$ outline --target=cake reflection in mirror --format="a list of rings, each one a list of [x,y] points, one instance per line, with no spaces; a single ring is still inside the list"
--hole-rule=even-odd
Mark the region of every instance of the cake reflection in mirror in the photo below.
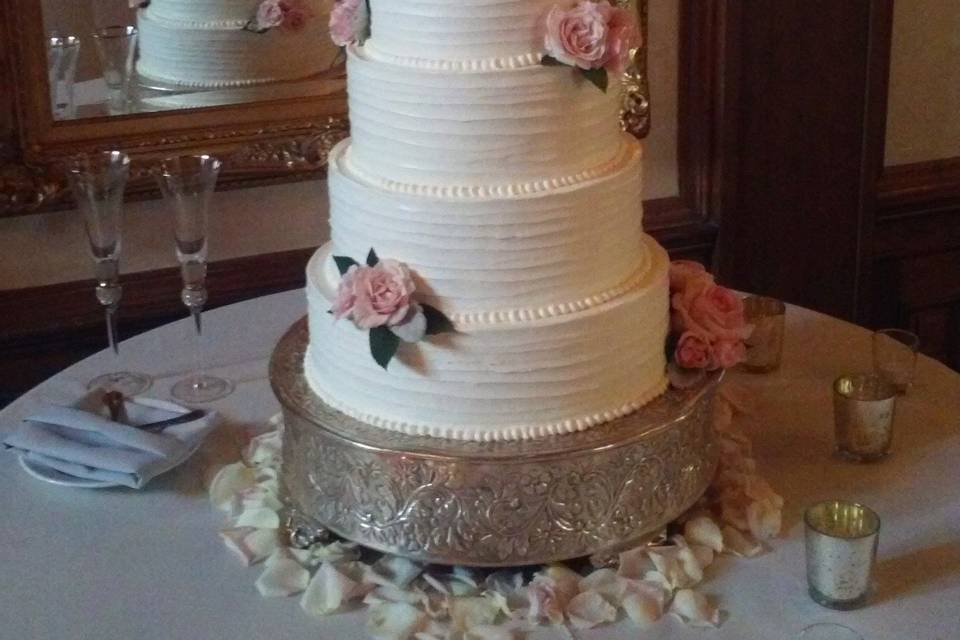
[[[48,42],[49,88],[54,119],[61,120],[208,107],[332,94],[342,90],[342,70],[338,68],[338,51],[327,35],[327,21],[332,0],[181,0],[114,0],[108,1],[42,0],[44,28]],[[132,48],[127,68],[118,65],[118,56],[105,56],[104,34],[111,34],[111,45],[121,46],[112,34],[123,34],[122,46]],[[115,78],[127,72],[130,80],[118,83]]]

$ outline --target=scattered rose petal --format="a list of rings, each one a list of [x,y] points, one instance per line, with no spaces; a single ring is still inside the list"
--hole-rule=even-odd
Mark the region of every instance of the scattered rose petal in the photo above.
[[[305,569],[294,559],[281,550],[274,553],[266,562],[265,569],[256,582],[256,587],[262,596],[266,598],[277,597],[287,597],[303,591],[307,587],[310,577],[309,572]]]
[[[371,571],[367,577],[368,581],[385,586],[390,585],[405,588],[422,573],[423,566],[403,557],[386,555],[381,558],[371,567]]]
[[[215,507],[223,511],[229,511],[233,508],[235,496],[243,490],[254,487],[256,483],[254,471],[241,462],[237,462],[225,466],[218,471],[211,480],[209,491],[210,500]]]
[[[298,549],[292,548],[288,551],[305,567],[309,569],[315,568],[323,562],[329,562],[333,564],[340,564],[354,560],[358,557],[357,544],[350,542],[337,541],[327,545],[315,544],[307,549]]]
[[[690,587],[701,581],[703,577],[702,570],[689,548],[685,546],[661,546],[648,549],[649,556],[658,572],[664,576],[669,584],[674,588],[685,588]]]
[[[221,531],[220,535],[228,549],[240,558],[247,567],[264,560],[277,550],[279,544],[276,530],[264,529],[256,529],[249,527],[240,527]]]
[[[374,587],[364,598],[364,602],[368,604],[386,603],[390,602],[417,605],[421,605],[427,597],[425,593],[415,590],[402,589],[391,584]],[[364,577],[365,579],[370,573],[365,571]],[[369,587],[373,583],[366,582],[365,584]]]
[[[688,543],[702,545],[708,547],[717,553],[723,552],[723,536],[720,528],[709,516],[699,516],[686,522],[684,529],[684,536]]]
[[[279,514],[274,510],[264,507],[245,510],[236,519],[234,523],[236,527],[251,527],[261,529],[278,529],[280,525],[280,521]]]
[[[576,628],[583,629],[592,628],[600,624],[612,622],[616,619],[616,609],[598,593],[594,591],[585,591],[573,597],[567,605],[566,612],[571,624]]]
[[[282,444],[280,430],[274,430],[252,438],[244,453],[244,459],[248,465],[257,467],[268,466],[279,466],[281,459],[281,452]]]
[[[637,579],[642,578],[644,574],[650,567],[650,562],[646,547],[642,546],[620,553],[619,558],[619,563],[618,574],[627,578]]]
[[[715,553],[713,549],[707,546],[698,544],[690,544],[690,549],[696,561],[701,568],[705,568],[709,566],[713,563],[715,557]]]
[[[517,636],[515,630],[501,626],[487,625],[478,625],[468,630],[463,637],[464,640],[515,640]]]
[[[664,590],[660,584],[644,581],[639,583],[625,594],[622,601],[622,606],[629,618],[642,629],[648,628],[662,617],[666,595]]]
[[[439,579],[433,576],[428,573],[424,573],[422,576],[425,582],[435,589],[437,591],[445,595],[449,595],[450,591],[448,587]]]
[[[467,631],[481,625],[488,625],[494,622],[499,612],[499,608],[495,602],[483,597],[465,597],[452,599],[449,611],[451,625],[451,629],[454,633]]]
[[[281,511],[284,508],[282,503],[273,491],[259,486],[243,490],[237,494],[237,498],[238,506],[241,512],[252,509],[261,508],[265,508],[277,512]]]
[[[333,564],[323,562],[307,586],[300,601],[301,607],[309,614],[315,616],[324,616],[339,610],[345,603],[361,594],[362,586],[342,573]]]
[[[768,540],[777,536],[780,532],[782,525],[782,513],[780,508],[770,501],[758,501],[748,505],[746,512],[749,531],[757,538],[761,540]]]
[[[367,630],[370,636],[376,640],[406,640],[423,627],[426,623],[426,616],[415,607],[406,603],[386,602],[371,605],[367,626]]]
[[[680,589],[674,596],[670,611],[691,626],[700,627],[718,627],[720,621],[719,610],[711,604],[703,594],[690,589]]]
[[[617,572],[609,568],[603,568],[596,570],[580,580],[579,586],[580,592],[593,591],[601,595],[608,601],[615,605],[619,605],[628,588],[630,580],[617,574]]]
[[[753,557],[761,553],[763,549],[761,545],[736,529],[729,526],[725,526],[722,531],[723,533],[725,550],[735,555],[743,557]]]

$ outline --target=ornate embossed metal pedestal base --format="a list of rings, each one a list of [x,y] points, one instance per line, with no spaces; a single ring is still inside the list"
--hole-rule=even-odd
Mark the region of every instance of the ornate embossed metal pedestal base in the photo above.
[[[338,535],[377,550],[434,563],[492,567],[534,564],[605,554],[641,541],[684,512],[703,494],[715,470],[716,452],[709,410],[719,377],[715,376],[689,391],[671,390],[636,414],[580,433],[531,441],[478,443],[395,434],[352,419],[325,405],[310,389],[303,375],[303,359],[308,340],[305,320],[294,325],[277,346],[271,365],[271,381],[284,413],[282,484],[297,511]]]

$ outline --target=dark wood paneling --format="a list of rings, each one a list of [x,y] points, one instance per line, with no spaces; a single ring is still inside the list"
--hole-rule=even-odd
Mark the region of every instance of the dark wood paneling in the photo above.
[[[869,176],[880,172],[874,160],[880,138],[870,129],[882,101],[873,50],[888,49],[890,0],[805,1],[757,0],[731,3],[742,6],[737,25],[731,29],[739,49],[738,66],[730,81],[737,84],[736,138],[730,142],[737,166],[732,200],[724,209],[718,247],[720,275],[740,288],[772,295],[844,318],[856,318],[861,312],[859,295],[864,279],[872,227],[873,183]]]
[[[65,367],[105,347],[106,343],[103,313],[95,298],[93,281],[80,281],[49,286],[0,292],[0,406]],[[249,257],[211,263],[208,274],[211,308],[259,296],[304,286],[304,269],[313,249],[303,249],[267,255]],[[178,268],[123,276],[124,296],[121,306],[119,324],[122,337],[128,337],[185,316],[186,312],[179,299],[181,284]]]

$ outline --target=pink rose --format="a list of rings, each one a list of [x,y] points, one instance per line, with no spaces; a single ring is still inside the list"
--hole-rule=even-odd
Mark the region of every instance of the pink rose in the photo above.
[[[369,329],[381,326],[396,326],[410,320],[408,314],[411,310],[411,297],[416,288],[408,268],[403,264],[394,260],[382,260],[374,267],[355,265],[350,268],[341,280],[333,306],[331,310],[337,319],[350,316],[356,326],[363,329]]]
[[[704,266],[698,262],[687,260],[677,260],[670,263],[669,271],[670,287],[671,291],[677,291],[685,288],[688,282],[694,279],[709,279],[712,284],[713,277],[706,271]]]
[[[674,312],[672,319],[675,331],[695,330],[708,337],[711,341],[720,340],[736,341],[745,339],[750,334],[750,329],[745,320],[742,300],[730,290],[703,279],[692,279],[687,281],[686,286],[672,296],[671,305]]]
[[[717,366],[725,369],[734,367],[746,359],[746,348],[743,342],[738,340],[719,340],[713,346],[713,351]]]
[[[285,12],[283,23],[281,25],[281,29],[285,31],[294,32],[302,30],[308,21],[313,17],[313,13],[309,8],[304,5],[294,5],[287,3],[289,5]]]
[[[338,0],[331,11],[329,25],[331,38],[337,46],[345,46],[362,40],[369,22],[366,0]]]
[[[608,29],[608,33],[606,41],[606,55],[602,66],[612,72],[621,72],[628,66],[631,49],[638,47],[640,43],[640,37],[634,14],[625,8],[607,6],[604,11]]]
[[[604,9],[599,4],[588,0],[583,0],[567,11],[555,5],[546,16],[545,46],[547,54],[562,63],[584,69],[594,69],[602,67],[607,57],[606,45],[608,33],[607,21],[604,14]]]
[[[283,0],[264,0],[259,6],[257,11],[256,18],[257,27],[264,30],[274,28],[280,26],[284,20]]]
[[[687,331],[681,335],[675,350],[675,361],[681,367],[691,369],[716,369],[716,363],[710,341],[708,337],[696,331]]]

